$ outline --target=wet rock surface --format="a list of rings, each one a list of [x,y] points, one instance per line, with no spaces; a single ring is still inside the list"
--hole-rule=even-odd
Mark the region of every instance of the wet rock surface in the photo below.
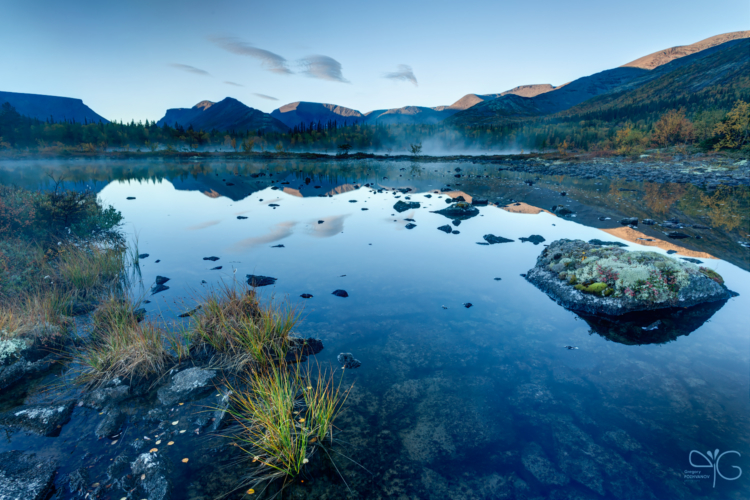
[[[200,396],[213,389],[218,375],[217,371],[200,368],[189,368],[178,372],[173,376],[169,385],[161,388],[157,391],[157,396],[160,402],[164,405],[171,405],[181,402],[188,401]]]
[[[5,426],[13,428],[21,428],[42,436],[54,437],[59,435],[63,425],[69,421],[73,408],[73,402],[68,403],[39,405],[25,405],[17,407],[10,411],[0,414],[0,426]]]
[[[57,466],[53,461],[39,458],[34,454],[29,454],[18,451],[11,451],[0,454],[0,499],[7,500],[41,500],[46,499],[52,488]]]
[[[172,483],[170,479],[170,463],[162,457],[158,453],[144,453],[138,456],[131,464],[132,473],[136,476],[146,476],[136,483],[136,488],[134,498],[138,498],[152,500],[170,500],[172,497]]]

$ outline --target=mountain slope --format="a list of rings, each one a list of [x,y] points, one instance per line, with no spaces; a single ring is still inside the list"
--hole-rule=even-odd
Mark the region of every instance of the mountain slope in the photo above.
[[[366,123],[371,124],[377,123],[382,124],[436,124],[459,111],[445,106],[441,106],[433,108],[416,106],[407,106],[402,108],[372,111],[366,114]]]
[[[244,131],[255,130],[284,132],[288,130],[287,126],[270,115],[249,107],[235,99],[228,97],[217,103],[209,101],[202,101],[192,108],[176,108],[167,110],[165,116],[156,123],[160,126],[167,124],[173,127],[176,123],[185,128],[192,126],[195,130]]]
[[[658,67],[644,77],[627,83],[613,92],[582,103],[563,112],[558,116],[579,117],[586,115],[592,118],[607,118],[611,115],[627,116],[632,120],[640,119],[648,114],[659,113],[665,110],[686,107],[688,111],[709,107],[729,108],[736,99],[750,100],[750,39],[738,39],[673,61]]]
[[[338,123],[348,123],[363,122],[366,118],[361,112],[341,106],[331,104],[308,102],[301,101],[288,104],[277,109],[272,112],[271,116],[280,121],[289,127],[299,126],[303,122],[306,126],[312,122],[317,124],[319,122],[324,123],[335,120]]]
[[[497,98],[479,103],[448,118],[445,122],[460,125],[474,125],[490,123],[509,117],[521,117],[538,116],[555,113],[572,107],[596,96],[610,91],[638,77],[648,73],[648,70],[637,68],[616,68],[575,80],[552,91],[547,92],[528,98],[512,94],[507,94]]]
[[[56,122],[73,120],[77,123],[92,122],[99,122],[108,123],[108,121],[86,106],[81,99],[43,95],[8,92],[0,92],[0,105],[7,102],[13,106],[19,114],[44,121],[51,117]]]
[[[713,36],[693,44],[684,46],[678,46],[656,52],[635,60],[620,67],[635,67],[645,69],[652,69],[670,62],[676,59],[720,45],[733,40],[750,38],[750,31],[740,31]]]

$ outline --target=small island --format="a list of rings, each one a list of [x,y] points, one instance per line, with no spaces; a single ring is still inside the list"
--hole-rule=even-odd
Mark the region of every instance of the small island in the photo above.
[[[653,252],[629,251],[619,247],[593,245],[581,240],[560,239],[553,242],[538,257],[536,265],[526,274],[526,279],[568,309],[588,314],[617,316],[633,312],[679,307],[683,308],[730,298],[733,294],[724,285],[723,278],[715,271]]]

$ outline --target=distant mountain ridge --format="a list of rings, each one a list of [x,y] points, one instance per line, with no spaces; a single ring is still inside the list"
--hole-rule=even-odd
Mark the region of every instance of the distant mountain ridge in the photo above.
[[[0,91],[0,106],[7,101],[21,115],[45,121],[51,118],[56,122],[73,120],[78,123],[95,122],[108,123],[108,120],[104,118],[85,105],[81,99],[34,94],[7,92]]]
[[[268,114],[248,106],[233,98],[228,97],[217,103],[209,101],[202,101],[191,108],[178,108],[168,109],[164,117],[156,123],[160,126],[166,124],[170,126],[177,124],[185,128],[192,126],[195,130],[241,131],[286,132],[289,128],[288,126]]]
[[[690,45],[673,47],[653,53],[630,62],[620,67],[635,67],[645,69],[653,69],[657,67],[668,63],[676,59],[689,55],[738,39],[750,38],[750,31],[738,31],[714,36]]]
[[[324,124],[330,121],[335,121],[338,123],[347,123],[364,122],[366,117],[360,112],[356,110],[333,104],[299,101],[282,106],[274,111],[269,115],[291,128],[304,123],[307,127],[311,122],[316,124],[320,122]]]

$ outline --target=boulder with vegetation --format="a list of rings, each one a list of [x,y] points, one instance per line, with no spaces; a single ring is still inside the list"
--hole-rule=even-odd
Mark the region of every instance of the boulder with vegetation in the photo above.
[[[677,307],[683,308],[730,298],[733,294],[724,286],[722,277],[714,271],[653,252],[631,251],[616,247],[592,245],[581,240],[560,239],[554,242],[540,254],[534,267],[526,274],[528,280],[566,308],[585,314],[618,316],[626,313]]]

